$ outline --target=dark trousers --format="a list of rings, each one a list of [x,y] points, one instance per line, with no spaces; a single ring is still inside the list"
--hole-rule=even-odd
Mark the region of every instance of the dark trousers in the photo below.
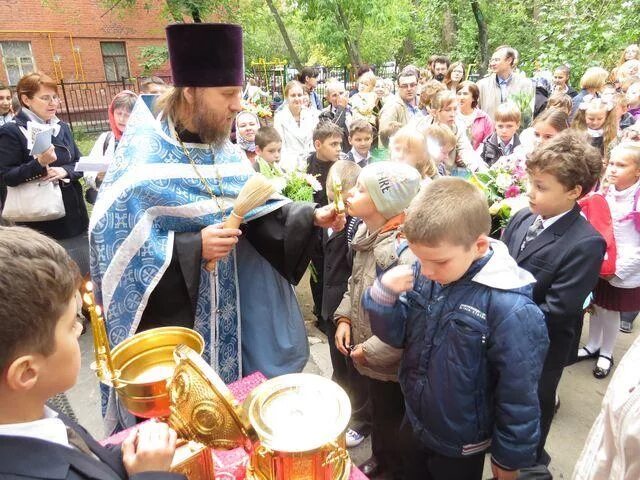
[[[402,446],[398,440],[405,409],[404,399],[399,383],[391,381],[381,381],[369,378],[369,396],[371,401],[372,415],[372,429],[371,434],[372,454],[377,460],[382,470],[386,472],[389,477],[394,479],[411,478],[402,476],[402,459],[403,453]]]
[[[420,441],[415,435],[407,419],[404,419],[401,430],[401,442],[403,446],[404,466],[404,474],[406,479],[435,480],[481,480],[484,466],[485,452],[455,458],[442,455],[422,445]]]
[[[537,464],[548,465],[551,459],[549,455],[544,448],[551,426],[555,410],[555,400],[557,388],[564,368],[556,368],[547,370],[543,369],[538,386],[538,395],[541,413],[540,424],[540,438],[537,451]]]
[[[323,279],[324,265],[324,254],[322,244],[322,237],[320,236],[316,241],[311,253],[311,267],[313,271],[310,277],[310,288],[314,304],[313,309],[313,313],[317,320],[317,326],[323,333],[327,334],[327,327],[330,319],[323,319],[322,316]]]
[[[336,325],[331,321],[327,321],[327,334],[331,361],[333,369],[332,380],[337,383],[348,393],[350,400],[352,409],[351,420],[348,427],[363,435],[369,435],[371,432],[371,403],[369,399],[369,387],[368,378],[360,374],[354,366],[352,361],[349,357],[345,357],[337,348],[335,344],[335,339]]]

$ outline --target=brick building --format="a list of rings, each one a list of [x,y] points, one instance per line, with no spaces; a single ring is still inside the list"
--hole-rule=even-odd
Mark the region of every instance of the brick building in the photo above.
[[[34,70],[42,71],[59,81],[72,82],[116,81],[124,77],[140,76],[140,48],[147,46],[165,44],[164,28],[167,22],[159,14],[165,2],[158,0],[151,0],[151,8],[145,9],[140,1],[138,6],[129,10],[115,9],[109,12],[100,0],[5,0],[0,3],[0,54],[2,61],[0,72],[0,82],[15,85],[21,76]]]

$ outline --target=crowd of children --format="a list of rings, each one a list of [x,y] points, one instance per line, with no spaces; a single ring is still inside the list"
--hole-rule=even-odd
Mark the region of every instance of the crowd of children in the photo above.
[[[570,88],[568,67],[557,68],[555,85],[530,127],[521,131],[523,112],[507,95],[509,78],[496,84],[499,102],[485,113],[480,102],[485,86],[463,80],[464,66],[439,56],[426,72],[407,66],[399,76],[397,97],[377,87],[376,76],[368,70],[360,78],[360,92],[351,100],[336,81],[327,90],[328,108],[320,109],[311,71],[285,87],[286,103],[276,115],[275,126],[259,126],[259,119],[246,111],[236,117],[236,143],[258,172],[261,161],[288,169],[302,168],[321,183],[312,200],[323,206],[344,195],[347,219],[344,231],[319,230],[312,255],[314,312],[328,337],[334,378],[350,395],[353,411],[345,443],[352,448],[371,435],[372,455],[361,467],[370,478],[480,480],[488,452],[494,479],[551,478],[545,445],[558,404],[557,389],[565,367],[578,360],[595,358],[594,377],[605,378],[614,365],[613,348],[623,315],[640,312],[640,77],[629,75],[609,87],[599,70],[585,72],[579,93]],[[102,448],[71,420],[44,405],[47,399],[73,385],[79,369],[78,270],[60,245],[26,228],[0,226],[0,297],[5,302],[0,316],[0,434],[11,438],[11,447],[0,449],[0,476],[45,479],[51,470],[60,478],[183,478],[167,472],[175,445],[175,433],[161,424],[146,424],[115,452]],[[464,178],[499,162],[520,166],[528,175],[528,206],[513,215],[499,240],[490,237],[491,220],[485,194]],[[588,343],[579,349],[585,301],[592,295]],[[604,213],[583,213],[578,202],[600,194]],[[603,465],[582,460],[579,478],[605,478],[589,476]],[[602,274],[603,261],[615,243],[615,270]],[[388,148],[387,160],[377,161],[372,154],[376,144]],[[591,444],[607,432],[592,431]],[[609,222],[599,222],[595,215],[608,215]],[[509,49],[502,60],[515,62]],[[614,444],[608,454],[621,455]]]

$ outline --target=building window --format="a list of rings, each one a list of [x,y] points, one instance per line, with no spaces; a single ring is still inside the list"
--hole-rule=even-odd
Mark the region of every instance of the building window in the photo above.
[[[36,67],[31,48],[31,43],[23,41],[1,41],[0,48],[2,54],[5,70],[9,85],[15,86],[22,76],[34,72]]]
[[[106,81],[119,81],[123,78],[130,78],[125,42],[101,42],[101,48],[105,73]]]

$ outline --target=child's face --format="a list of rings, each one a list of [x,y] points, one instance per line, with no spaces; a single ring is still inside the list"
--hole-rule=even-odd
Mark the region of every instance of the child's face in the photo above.
[[[498,138],[505,144],[511,141],[517,130],[519,126],[519,122],[509,121],[496,121],[495,128]]]
[[[607,113],[606,109],[587,109],[585,113],[585,122],[588,128],[594,130],[598,130],[602,128],[604,124],[606,119]]]
[[[0,90],[0,115],[5,115],[10,112],[11,104],[11,94],[10,90],[6,89],[4,90]]]
[[[629,86],[627,91],[626,96],[627,101],[630,106],[636,107],[640,105],[640,82],[636,82]]]
[[[640,177],[640,169],[635,161],[629,155],[624,152],[613,152],[606,170],[606,175],[607,179],[611,185],[614,185],[617,190],[624,190],[630,187],[637,182]]]
[[[355,148],[359,155],[363,156],[367,156],[371,146],[373,140],[371,134],[367,132],[357,132],[349,138],[349,142],[351,146]]]
[[[389,148],[390,161],[394,161],[407,164],[415,167],[420,159],[420,155],[412,150],[406,141],[395,139],[392,137]]]
[[[362,181],[359,178],[355,186],[351,189],[349,191],[345,200],[348,216],[357,217],[364,219],[370,218],[378,213],[375,205]]]
[[[431,280],[444,285],[457,281],[465,274],[473,262],[485,254],[489,245],[488,239],[485,235],[481,235],[470,247],[456,245],[447,241],[444,241],[435,247],[409,242],[409,247],[413,253],[419,260],[421,267],[421,273]]]
[[[577,186],[570,190],[560,183],[555,176],[547,172],[533,171],[529,171],[528,186],[527,194],[529,199],[529,206],[532,213],[539,215],[543,218],[549,218],[558,215],[571,209],[581,193],[581,187]]]
[[[39,382],[42,387],[42,391],[52,395],[66,391],[76,383],[80,368],[81,356],[78,339],[82,331],[82,325],[78,320],[78,313],[81,307],[81,303],[78,294],[70,300],[63,314],[58,321],[55,329],[54,336],[55,347],[53,353],[46,357],[42,356],[41,360],[43,366],[39,373]]]
[[[256,147],[256,154],[264,160],[269,163],[276,163],[280,161],[282,144],[281,142],[269,142],[264,148]]]
[[[327,137],[324,141],[316,140],[314,143],[316,150],[316,154],[319,160],[333,162],[338,160],[340,156],[342,140],[340,136]]]
[[[545,143],[554,137],[559,133],[557,130],[547,123],[542,122],[538,122],[533,126],[534,132],[534,141],[536,146],[540,145]]]
[[[130,115],[130,111],[126,109],[122,108],[117,108],[113,110],[114,115],[114,119],[117,127],[120,131],[124,131],[128,122]]]
[[[454,125],[457,108],[458,102],[454,101],[436,111],[436,119],[438,123],[444,124],[450,126]]]

